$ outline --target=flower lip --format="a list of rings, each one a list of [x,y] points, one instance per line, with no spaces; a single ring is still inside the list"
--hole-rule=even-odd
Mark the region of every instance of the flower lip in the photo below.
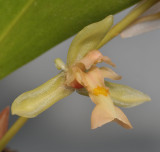
[[[105,96],[108,96],[109,92],[109,89],[107,88],[102,87],[98,86],[98,87],[93,89],[93,94],[97,96],[101,94]]]

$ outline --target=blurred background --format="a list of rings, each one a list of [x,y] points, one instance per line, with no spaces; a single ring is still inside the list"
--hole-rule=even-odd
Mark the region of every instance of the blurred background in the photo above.
[[[125,109],[123,108],[124,113],[125,113],[133,126],[133,130],[126,130],[115,123],[109,123],[95,130],[90,130],[90,117],[94,105],[88,97],[81,96],[75,93],[58,102],[49,109],[34,119],[30,119],[27,123],[7,146],[20,152],[49,152],[53,151],[58,152],[69,152],[73,151],[78,152],[105,152],[152,152],[160,152],[160,94],[160,73],[159,69],[160,61],[160,30],[156,30],[139,36],[127,39],[122,39],[119,37],[115,38],[101,49],[103,54],[110,57],[117,66],[114,70],[119,74],[122,75],[122,80],[115,82],[128,85],[149,95],[152,99],[152,101],[143,104],[137,107]],[[22,67],[2,80],[0,82],[0,110],[1,110],[8,105],[10,105],[17,96],[24,92],[32,89],[38,86],[54,76],[59,72],[55,67],[53,62],[55,58],[59,57],[66,61],[67,52],[70,44],[74,37],[71,38],[58,45],[28,64]],[[119,21],[129,10],[127,10],[115,16],[115,22]],[[17,118],[17,116],[10,116],[10,126]]]

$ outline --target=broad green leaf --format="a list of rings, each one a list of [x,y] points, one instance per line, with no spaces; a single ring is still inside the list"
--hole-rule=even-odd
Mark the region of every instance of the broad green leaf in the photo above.
[[[73,0],[0,0],[0,79],[1,79],[16,69],[30,61],[46,51],[52,47],[66,39],[82,29],[85,26],[94,22],[101,20],[105,17],[111,14],[114,14],[138,2],[140,0],[86,0],[81,0],[77,1]]]
[[[67,61],[68,65],[72,65],[75,61],[79,60],[86,54],[90,51],[95,50],[98,45],[105,36],[111,27],[113,23],[113,16],[111,15],[101,21],[91,24],[82,29],[75,37],[71,44],[68,52]]]
[[[68,88],[64,85],[65,79],[64,73],[62,71],[61,73],[49,80],[45,83],[38,87],[30,91],[24,93],[16,98],[12,105],[11,109],[13,114],[19,115],[19,116],[31,118],[36,116],[54,104],[58,101],[67,96],[71,94],[74,90],[70,88]]]
[[[105,81],[105,84],[108,88],[109,86],[110,95],[115,105],[122,107],[133,107],[138,105],[141,104],[146,101],[150,101],[151,100],[149,96],[137,90],[132,88],[125,85],[117,84],[118,83],[113,83]],[[78,93],[82,95],[88,96],[88,93],[87,92],[84,88],[82,89],[77,90]]]

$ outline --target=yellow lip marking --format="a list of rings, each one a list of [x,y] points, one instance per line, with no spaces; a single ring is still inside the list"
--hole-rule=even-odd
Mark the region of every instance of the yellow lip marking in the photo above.
[[[97,86],[99,87],[93,89],[93,94],[97,96],[101,94],[105,96],[107,96],[109,93],[109,89],[103,88],[105,87],[101,87]]]

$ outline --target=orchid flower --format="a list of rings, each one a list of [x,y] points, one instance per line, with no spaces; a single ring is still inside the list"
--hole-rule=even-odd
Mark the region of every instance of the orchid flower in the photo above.
[[[106,56],[104,57],[98,50],[94,50],[92,51],[91,51],[83,58],[70,68],[70,70],[67,74],[67,78],[66,81],[67,85],[77,89],[84,87],[86,88],[88,92],[91,99],[96,105],[92,113],[91,120],[91,128],[94,129],[101,126],[106,123],[110,122],[111,121],[115,121],[125,128],[132,128],[131,124],[130,123],[125,115],[118,107],[114,106],[113,102],[110,96],[109,89],[105,84],[104,82],[104,78],[109,78],[113,80],[117,80],[121,79],[121,77],[110,69],[105,67],[100,68],[96,67],[96,63],[102,62],[102,61],[113,66],[115,66],[110,59]]]
[[[142,15],[136,20],[128,27],[121,33],[121,37],[124,38],[132,37],[137,35],[142,34],[146,32],[153,31],[151,30],[159,29],[160,27],[160,2],[158,2],[149,9]],[[139,4],[137,5],[141,5],[140,4],[145,2],[147,0],[143,1]]]
[[[110,58],[101,54],[98,47],[100,43],[104,40],[113,23],[113,16],[110,15],[103,20],[93,24],[89,25],[80,31],[76,36],[72,42],[68,52],[67,61],[66,65],[59,59],[55,60],[56,67],[62,71],[56,76],[51,79],[37,88],[27,92],[23,94],[16,98],[11,107],[12,113],[24,117],[31,118],[37,116],[58,101],[63,98],[69,95],[76,90],[79,94],[83,94],[88,95],[91,99],[96,105],[92,112],[91,119],[91,128],[94,129],[103,125],[106,123],[113,121],[128,129],[132,127],[129,121],[125,115],[117,106],[126,107],[133,107],[151,99],[146,95],[141,92],[126,86],[103,81],[105,77],[114,80],[118,80],[122,78],[109,68],[105,67],[97,68],[96,64],[100,62],[104,62],[114,67],[115,65],[110,59]]]

